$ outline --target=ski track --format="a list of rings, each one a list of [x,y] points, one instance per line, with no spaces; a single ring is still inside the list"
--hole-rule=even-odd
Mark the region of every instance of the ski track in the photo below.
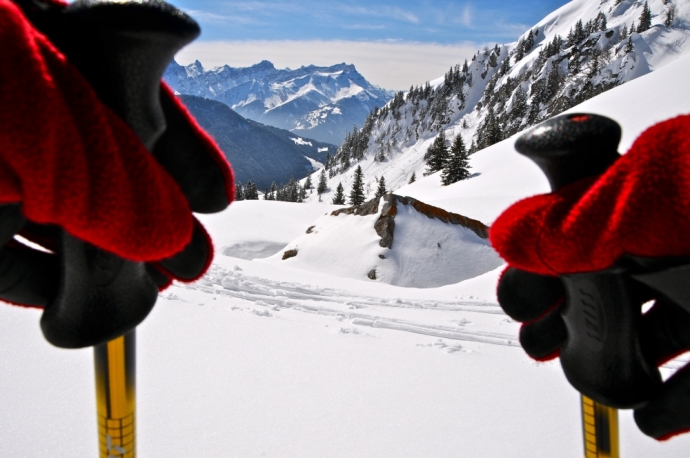
[[[497,345],[519,347],[515,335],[475,330],[458,329],[470,322],[463,318],[452,321],[457,323],[456,327],[425,324],[405,319],[382,316],[387,309],[413,309],[425,311],[466,312],[506,316],[497,303],[477,301],[449,301],[437,300],[419,301],[399,298],[389,299],[360,295],[347,291],[310,285],[286,282],[245,275],[239,270],[230,270],[213,265],[207,274],[196,283],[186,285],[176,284],[181,288],[194,290],[213,295],[219,295],[243,300],[272,310],[289,309],[301,312],[334,317],[339,321],[348,321],[355,325],[399,331],[447,339],[476,342]],[[267,311],[249,310],[252,313],[263,316],[273,316]],[[173,300],[178,298],[170,292],[162,295]]]
[[[229,270],[213,264],[208,273],[195,284],[175,284],[181,288],[248,301],[258,306],[267,307],[263,310],[247,309],[250,313],[266,317],[274,316],[269,310],[276,311],[288,309],[305,313],[334,317],[338,321],[349,321],[352,325],[406,332],[446,339],[515,347],[520,346],[514,334],[462,329],[457,328],[472,323],[464,317],[454,320],[458,327],[425,324],[397,318],[381,316],[388,309],[414,309],[432,312],[437,311],[505,315],[497,303],[478,301],[451,301],[435,300],[421,301],[397,298],[387,299],[356,294],[348,291],[297,283],[280,281],[246,275],[239,269]],[[690,361],[690,351],[664,364],[662,368],[676,372]],[[169,291],[161,296],[170,299],[180,299]],[[360,333],[355,328],[343,332]],[[513,322],[507,317],[503,322]]]

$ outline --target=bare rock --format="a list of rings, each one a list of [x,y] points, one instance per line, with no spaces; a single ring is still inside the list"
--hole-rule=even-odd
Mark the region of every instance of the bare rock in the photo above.
[[[377,270],[373,269],[368,273],[368,278],[372,280],[375,280],[376,278],[376,271]]]
[[[378,213],[379,198],[374,198],[358,206],[354,206],[346,208],[336,210],[331,213],[331,216],[337,216],[341,214],[352,214],[360,216],[364,216]]]
[[[291,249],[293,250],[288,250],[283,253],[282,261],[283,260],[284,260],[294,257],[298,254],[298,250],[296,249]]]
[[[383,198],[383,206],[379,217],[375,223],[374,228],[381,239],[379,245],[384,248],[392,248],[394,236],[395,223],[394,219],[397,213],[397,205],[411,205],[416,211],[425,215],[430,218],[439,220],[445,223],[460,225],[471,230],[482,239],[488,239],[488,227],[479,221],[429,205],[410,197],[406,197],[388,193]],[[374,198],[359,206],[354,206],[333,211],[330,215],[335,216],[346,214],[364,216],[378,213],[380,199]]]
[[[307,234],[313,233],[312,232],[315,227],[316,226],[310,226],[306,231]]]

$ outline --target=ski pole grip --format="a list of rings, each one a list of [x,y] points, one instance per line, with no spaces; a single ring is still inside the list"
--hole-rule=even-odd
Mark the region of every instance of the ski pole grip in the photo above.
[[[590,114],[570,114],[552,118],[521,136],[515,143],[515,149],[535,162],[541,169],[549,181],[552,190],[556,191],[566,185],[590,176],[600,175],[620,156],[616,151],[621,138],[621,128],[616,122],[606,117]]]
[[[561,364],[568,380],[578,391],[600,403],[617,408],[634,408],[643,405],[662,383],[657,368],[649,365],[641,353],[639,330],[639,321],[641,317],[641,304],[636,284],[622,267],[613,267],[607,270],[588,273],[561,275],[568,297],[562,313],[569,336],[560,353]],[[583,178],[600,175],[618,158],[617,147],[621,137],[621,128],[615,121],[602,116],[579,113],[559,116],[543,123],[520,137],[515,144],[516,150],[534,161],[546,175],[553,191]]]
[[[47,12],[35,11],[29,6],[32,0],[22,0],[22,4],[31,20],[56,46],[84,76],[102,101],[128,124],[150,151],[166,127],[164,116],[160,103],[160,82],[165,69],[178,51],[201,33],[197,23],[186,14],[169,4],[159,0],[142,0],[127,2],[113,2],[98,0],[77,0],[66,7]]]

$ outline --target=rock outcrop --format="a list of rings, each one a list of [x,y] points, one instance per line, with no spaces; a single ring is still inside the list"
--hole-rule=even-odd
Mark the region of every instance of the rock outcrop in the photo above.
[[[429,205],[414,198],[389,193],[383,196],[383,207],[374,227],[377,233],[381,238],[379,245],[386,248],[392,248],[394,236],[395,223],[394,219],[398,211],[397,205],[410,205],[418,212],[430,218],[439,220],[446,223],[462,226],[471,230],[482,239],[488,239],[488,227],[479,221]],[[342,214],[364,216],[379,213],[380,198],[374,198],[358,206],[354,206],[333,211],[330,215],[335,216]]]

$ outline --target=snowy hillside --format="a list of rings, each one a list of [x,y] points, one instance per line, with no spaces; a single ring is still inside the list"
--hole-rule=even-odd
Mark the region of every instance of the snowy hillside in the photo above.
[[[522,35],[517,42],[480,50],[470,62],[459,63],[443,77],[400,94],[381,110],[372,112],[361,129],[349,136],[327,163],[330,192],[322,197],[329,200],[339,181],[347,190],[351,186],[354,164],[362,165],[368,183],[367,194],[370,198],[376,190],[375,180],[383,176],[390,190],[396,190],[408,183],[413,173],[420,179],[425,171],[424,154],[441,129],[449,140],[461,134],[466,146],[474,151],[480,150],[601,93],[659,69],[687,54],[690,50],[690,1],[653,0],[648,3],[651,13],[649,29],[638,32],[645,2],[629,0],[574,0],[549,15]]]
[[[234,68],[227,65],[207,70],[197,61],[184,68],[173,61],[164,74],[165,80],[177,93],[205,97],[225,103],[244,117],[269,125],[292,131],[299,135],[334,144],[340,144],[353,125],[361,126],[368,113],[375,107],[382,107],[391,97],[389,92],[371,84],[351,65],[340,64],[329,67],[304,66],[296,70],[277,69],[267,60],[247,68]]]

